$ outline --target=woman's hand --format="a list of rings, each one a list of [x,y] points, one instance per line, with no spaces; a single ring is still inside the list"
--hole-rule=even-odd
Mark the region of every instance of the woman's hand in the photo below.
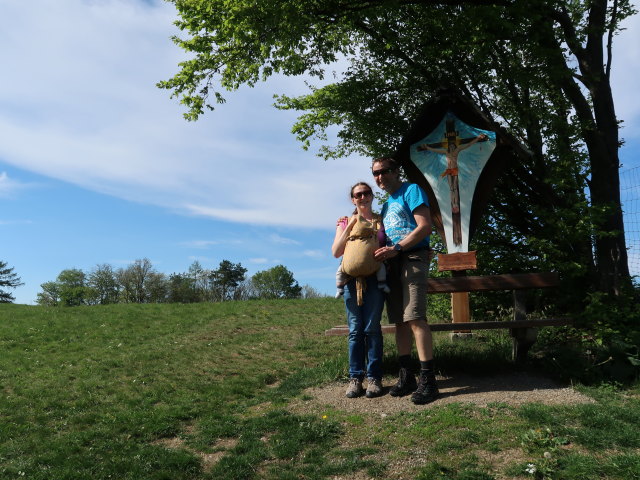
[[[357,218],[356,214],[349,219],[349,221],[344,229],[342,228],[343,222],[345,222],[348,217],[341,217],[337,222],[336,233],[332,247],[332,253],[335,258],[338,258],[344,254],[344,250],[350,233],[358,218]]]

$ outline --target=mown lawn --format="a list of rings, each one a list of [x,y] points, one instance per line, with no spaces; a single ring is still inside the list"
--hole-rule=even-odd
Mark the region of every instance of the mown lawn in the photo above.
[[[494,404],[483,408],[463,403],[430,406],[417,413],[400,412],[381,418],[338,411],[295,414],[288,406],[304,400],[303,389],[346,377],[346,340],[342,337],[324,337],[323,330],[344,321],[343,305],[339,300],[328,299],[237,302],[183,305],[123,305],[71,308],[0,305],[0,478],[61,479],[327,479],[338,478],[499,479],[503,478],[618,479],[640,478],[640,388],[623,389],[606,386],[579,389],[596,400],[593,404],[562,406]],[[509,369],[507,337],[499,333],[483,342],[467,342],[453,347],[444,336],[438,340],[436,353],[453,369],[472,365],[475,372]],[[395,369],[393,343],[387,340],[385,350],[389,374]]]

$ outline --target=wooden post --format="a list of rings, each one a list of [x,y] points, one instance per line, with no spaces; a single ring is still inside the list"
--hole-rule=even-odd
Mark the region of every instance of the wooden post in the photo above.
[[[451,294],[452,318],[452,323],[466,323],[470,322],[469,292],[455,292]],[[454,330],[454,334],[465,334],[472,335],[470,330],[461,328],[460,330]],[[466,276],[464,271],[452,271],[452,277]]]
[[[439,271],[451,271],[453,277],[462,277],[466,276],[466,269],[477,269],[476,251],[462,252],[444,255],[438,255],[438,267]],[[456,292],[451,294],[452,323],[466,323],[470,322],[469,292]],[[470,336],[472,331],[462,328],[453,332],[454,336],[461,334],[465,336]]]
[[[537,338],[538,328],[511,328],[510,332],[512,339],[512,358],[515,362],[520,363],[526,360],[529,349],[535,342]],[[514,307],[513,314],[513,321],[522,321],[526,320],[526,290],[513,290]]]

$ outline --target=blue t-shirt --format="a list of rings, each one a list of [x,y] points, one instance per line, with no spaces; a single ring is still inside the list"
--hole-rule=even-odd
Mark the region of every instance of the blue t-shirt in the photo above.
[[[422,205],[429,206],[427,195],[417,184],[407,183],[403,183],[401,187],[395,192],[389,195],[388,200],[383,204],[382,211],[383,222],[387,238],[387,242],[388,246],[392,246],[402,240],[418,226],[412,213],[416,208]],[[411,249],[429,246],[429,235],[414,246]]]

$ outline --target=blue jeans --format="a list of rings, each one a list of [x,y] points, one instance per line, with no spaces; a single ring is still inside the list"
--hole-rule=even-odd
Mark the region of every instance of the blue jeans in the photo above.
[[[362,379],[366,376],[370,378],[382,379],[383,338],[381,328],[381,319],[384,302],[384,292],[378,288],[378,283],[375,275],[366,278],[366,289],[363,293],[363,306],[357,306],[356,279],[349,281],[345,286],[344,298],[349,329],[348,345],[349,351],[349,377]]]

